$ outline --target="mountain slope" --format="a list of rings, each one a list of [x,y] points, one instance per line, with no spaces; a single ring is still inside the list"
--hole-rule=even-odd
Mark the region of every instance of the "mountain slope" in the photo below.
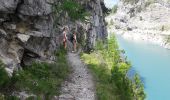
[[[157,44],[169,49],[170,47],[169,39],[170,35],[170,4],[168,0],[136,0],[138,1],[133,3],[129,2],[126,2],[129,0],[120,0],[116,14],[112,14],[106,18],[109,23],[112,21],[113,21],[114,25],[111,25],[109,30],[112,32],[116,32],[118,34],[122,34],[125,38],[137,40],[144,40],[152,43]]]

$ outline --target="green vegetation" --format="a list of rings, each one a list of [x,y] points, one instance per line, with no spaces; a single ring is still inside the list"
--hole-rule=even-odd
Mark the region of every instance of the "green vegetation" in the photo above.
[[[166,35],[168,36],[165,36],[166,43],[170,43],[170,35]]]
[[[95,52],[93,52],[89,54],[82,53],[81,56],[81,57],[85,62],[88,66],[89,68],[92,72],[96,80],[96,88],[98,100],[144,100],[145,96],[144,89],[142,82],[140,80],[139,76],[136,74],[132,80],[128,78],[128,74],[127,76],[128,71],[131,67],[130,63],[125,60],[122,60],[120,56],[121,51],[118,48],[117,41],[116,43],[115,37],[114,37],[110,39],[109,38],[107,47],[103,45],[103,43],[102,42],[98,42]]]
[[[170,29],[170,25],[168,24],[164,25],[161,26],[161,31],[169,31]]]
[[[165,25],[160,25],[149,29],[155,30],[162,31],[169,31],[170,29],[170,24],[163,24]]]
[[[113,19],[111,19],[109,25],[114,25],[114,23]]]
[[[59,15],[63,15],[63,12],[70,17],[72,21],[80,20],[85,21],[87,16],[89,16],[89,14],[82,5],[77,2],[78,1],[72,0],[65,0],[61,1],[62,2],[55,4],[57,5],[54,5],[53,9],[56,16]]]
[[[145,7],[148,7],[149,5],[154,3],[156,1],[154,0],[147,0],[145,3]]]
[[[55,54],[57,57],[57,62],[49,64],[47,63],[34,63],[30,66],[25,66],[24,69],[14,73],[14,74],[10,79],[8,76],[6,72],[3,67],[1,67],[0,68],[0,91],[4,95],[0,95],[0,98],[16,98],[8,95],[11,95],[11,92],[16,91],[25,91],[29,94],[33,94],[37,95],[39,99],[37,100],[41,100],[41,98],[46,98],[44,99],[49,100],[55,95],[59,95],[59,92],[60,86],[63,81],[66,77],[69,71],[65,56],[66,52],[65,50],[60,50],[55,53]],[[19,100],[17,99],[8,99],[11,100]],[[0,65],[2,66],[2,64]]]
[[[9,83],[10,79],[7,72],[5,70],[5,66],[2,62],[1,60],[0,62],[0,91],[2,86],[3,87],[4,87]]]
[[[123,2],[133,4],[135,4],[139,2],[139,0],[123,0]],[[145,3],[145,7],[147,7],[151,4],[155,2],[157,0],[148,0],[144,1]]]
[[[117,11],[118,7],[118,6],[119,5],[114,5],[111,11],[114,15]]]

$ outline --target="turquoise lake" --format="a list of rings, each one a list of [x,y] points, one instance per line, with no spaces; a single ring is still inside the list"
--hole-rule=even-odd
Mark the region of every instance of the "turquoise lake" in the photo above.
[[[129,61],[131,61],[133,68],[137,73],[141,76],[144,83],[145,88],[145,92],[147,96],[146,100],[170,100],[170,50],[168,50],[162,47],[144,42],[137,42],[130,40],[125,39],[119,36],[116,36],[120,49],[124,49],[126,53],[125,54],[128,58]]]

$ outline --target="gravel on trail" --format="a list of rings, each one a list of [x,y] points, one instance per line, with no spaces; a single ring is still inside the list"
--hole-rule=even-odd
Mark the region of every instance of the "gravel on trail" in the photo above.
[[[80,59],[79,55],[76,53],[68,53],[67,57],[71,68],[71,73],[68,78],[64,83],[62,86],[61,93],[60,97],[59,95],[59,100],[94,100],[96,99],[95,92],[95,88],[93,78],[87,67]]]

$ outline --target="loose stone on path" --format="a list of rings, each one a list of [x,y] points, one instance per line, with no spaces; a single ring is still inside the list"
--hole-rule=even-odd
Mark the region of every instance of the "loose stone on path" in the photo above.
[[[68,57],[67,57],[72,69],[72,71],[70,75],[69,76],[68,80],[64,82],[63,87],[62,85],[61,95],[59,96],[59,100],[95,100],[95,91],[94,84],[92,76],[89,72],[87,68],[84,63],[80,60],[79,55],[74,53],[68,53]]]

